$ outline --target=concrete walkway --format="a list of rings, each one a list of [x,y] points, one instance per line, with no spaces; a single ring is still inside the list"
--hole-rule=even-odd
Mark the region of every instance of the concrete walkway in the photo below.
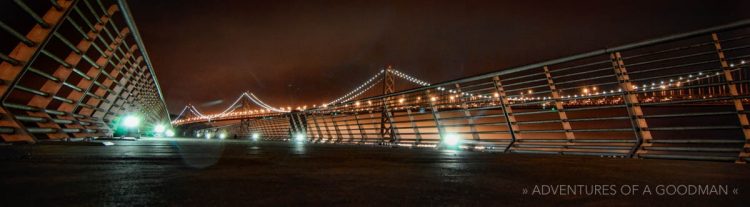
[[[145,138],[138,141],[113,141],[115,145],[101,146],[34,145],[31,158],[21,159],[7,155],[11,147],[1,146],[5,156],[0,159],[0,199],[4,206],[33,205],[76,206],[149,205],[165,206],[295,206],[310,205],[321,206],[344,205],[387,206],[628,206],[750,206],[750,165],[692,161],[618,159],[591,157],[507,154],[427,149],[388,148],[364,146],[186,139],[163,139]],[[678,189],[705,186],[716,189],[726,187],[729,192],[717,194],[689,192],[685,195],[667,195]],[[642,192],[648,186],[652,194]],[[18,152],[29,149],[12,148]],[[630,191],[633,195],[622,195]]]

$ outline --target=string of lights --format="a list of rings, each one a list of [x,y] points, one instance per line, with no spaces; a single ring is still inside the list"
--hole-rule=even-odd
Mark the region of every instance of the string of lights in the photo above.
[[[325,105],[330,105],[336,103],[342,102],[342,100],[344,100],[348,98],[350,98],[356,93],[360,92],[363,88],[367,88],[368,89],[373,87],[368,85],[370,85],[370,84],[374,85],[378,83],[375,80],[380,76],[382,75],[387,71],[383,69],[372,77],[357,87],[353,90],[345,94],[345,95],[335,99],[327,104]]]
[[[173,122],[180,119],[188,109],[188,106],[186,105],[175,119],[172,120],[172,122]]]
[[[421,86],[430,86],[430,83],[427,82],[416,78],[412,76],[399,71],[394,69],[391,69],[392,74],[396,75],[396,76]]]
[[[283,108],[276,108],[271,106],[267,104],[261,100],[251,92],[249,95],[246,93],[243,94],[246,95],[252,101],[258,105],[268,110],[276,112],[288,112],[288,110],[284,110]]]
[[[347,102],[352,100],[357,97],[358,97],[363,94],[363,93],[368,91],[376,85],[378,84],[371,84],[371,85],[366,88],[366,89],[361,91],[354,95],[350,97],[345,100],[341,101],[343,102]],[[381,80],[383,79],[378,79]],[[329,104],[330,106],[330,103]]]
[[[191,112],[198,116],[202,118],[209,117],[205,115],[198,111],[199,110],[192,105],[190,105],[191,109],[190,107]]]

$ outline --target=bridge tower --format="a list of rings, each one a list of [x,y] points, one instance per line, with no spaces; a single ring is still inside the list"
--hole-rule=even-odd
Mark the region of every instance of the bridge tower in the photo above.
[[[251,111],[253,108],[254,104],[252,103],[247,99],[243,98],[241,101],[241,104],[238,111],[242,112],[245,111]]]
[[[392,97],[385,97],[382,101],[383,106],[381,116],[380,134],[382,139],[381,142],[387,140],[390,142],[394,142],[396,138],[395,132],[393,129],[392,119],[392,115],[388,107],[388,103],[392,102]],[[395,92],[395,79],[392,66],[389,65],[385,70],[383,81],[383,95],[391,94]]]

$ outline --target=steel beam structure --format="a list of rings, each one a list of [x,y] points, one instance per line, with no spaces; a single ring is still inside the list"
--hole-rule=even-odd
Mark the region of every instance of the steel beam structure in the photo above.
[[[39,140],[108,136],[112,134],[119,116],[126,113],[136,113],[145,118],[149,124],[169,123],[169,116],[152,67],[125,0],[53,0],[42,8],[41,3],[28,4],[21,0],[17,0],[12,3],[26,13],[31,21],[26,21],[19,17],[0,16],[0,35],[10,35],[12,39],[0,38],[0,41],[15,41],[19,43],[13,48],[0,48],[0,70],[2,103],[0,107],[0,134],[3,142],[22,142],[33,143]],[[48,12],[42,14],[34,13],[43,9]],[[3,21],[14,20],[12,25]]]

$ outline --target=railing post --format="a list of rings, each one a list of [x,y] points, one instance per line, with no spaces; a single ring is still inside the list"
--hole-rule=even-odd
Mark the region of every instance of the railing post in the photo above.
[[[88,111],[94,109],[89,109],[86,107],[95,107],[82,103],[86,96],[90,96],[90,90],[94,84],[92,83],[97,80],[100,74],[103,73],[114,53],[114,49],[112,50],[105,51],[105,55],[98,58],[95,63],[85,74],[93,79],[90,80],[83,78],[75,85],[79,88],[84,90],[82,91],[78,91],[74,90],[68,95],[68,99],[75,101],[73,104],[64,103],[59,107],[60,111],[64,111],[71,114],[76,114],[77,109],[84,107],[79,114],[89,114]],[[109,48],[118,48],[130,32],[129,28],[123,28],[115,39],[115,41],[109,44]],[[89,132],[76,133],[76,136],[92,136]],[[78,120],[93,121],[89,115],[88,117],[79,118]],[[88,126],[90,127],[83,127],[89,129],[94,127]],[[73,120],[74,116],[69,118]],[[71,126],[75,126],[75,124],[70,125]]]
[[[314,140],[314,142],[317,142],[322,139],[322,131],[321,131],[319,123],[318,124],[317,119],[315,114],[314,112],[309,115],[311,116],[316,127],[317,133],[317,137],[316,135],[317,141]]]
[[[306,125],[303,121],[301,115],[300,117],[300,113],[305,113],[303,112],[300,112],[296,113],[291,113],[293,120],[292,120],[295,125],[296,125],[297,131],[296,133],[300,133],[305,135],[306,137],[307,135],[307,129]]]
[[[414,143],[414,147],[417,147],[420,143],[422,138],[419,129],[416,124],[414,120],[413,113],[410,107],[407,109],[407,113],[409,120],[410,124],[413,130],[415,135],[415,139],[416,139]]]
[[[349,135],[349,139],[348,143],[352,143],[354,140],[354,134],[353,130],[351,126],[351,121],[353,121],[349,118],[348,118],[345,123],[346,129],[347,130]],[[356,112],[352,112],[352,115],[355,116],[356,114]]]
[[[287,114],[290,120],[289,120],[291,123],[290,127],[291,127],[289,131],[290,139],[295,139],[296,134],[299,128],[298,129],[297,125],[294,114],[295,113],[289,113]]]
[[[431,98],[430,94],[430,90],[426,90],[425,92],[429,100],[431,112],[432,113],[436,128],[438,132],[439,144],[443,142],[444,130],[440,122],[440,115],[438,112],[438,108],[435,104],[435,102],[440,98],[436,96]]]
[[[555,105],[557,111],[567,140],[567,144],[575,143],[575,136],[572,130],[571,124],[568,120],[567,114],[564,109],[563,103],[560,96],[553,79],[548,66],[544,66],[545,75],[551,92],[552,100]]]
[[[499,76],[495,76],[493,79],[494,86],[498,95],[499,102],[501,106],[504,117],[511,136],[511,141],[508,145],[504,150],[505,153],[510,152],[511,148],[520,137],[518,133],[519,129],[518,125],[516,124],[516,120],[514,116],[505,91],[504,90],[501,80]]]
[[[750,123],[747,117],[744,113],[744,108],[735,83],[734,82],[734,78],[732,73],[732,69],[727,61],[724,53],[718,36],[716,33],[712,33],[712,37],[717,54],[719,58],[725,79],[726,85],[732,98],[733,103],[741,126],[745,142],[743,148],[740,152],[736,161],[738,163],[746,163],[746,158],[750,157]]]
[[[325,143],[326,142],[331,141],[329,140],[333,139],[333,135],[330,130],[329,123],[325,115],[323,115],[322,117],[321,115],[322,122],[325,129],[327,136]],[[330,112],[328,114],[329,117],[334,115]]]
[[[337,116],[336,114],[335,114],[331,116],[331,120],[333,124],[335,132],[336,132],[336,139],[334,143],[340,143],[343,137],[341,133],[338,125],[336,120]]]
[[[360,142],[359,140],[358,144],[361,144],[365,142],[365,136],[366,136],[362,127],[361,123],[359,121],[358,117],[358,113],[355,112],[354,114],[355,122],[360,133]]]
[[[460,84],[456,83],[455,86],[458,95],[459,95],[458,99],[461,103],[461,108],[462,106],[464,116],[466,119],[469,126],[472,137],[476,144],[480,141],[480,139],[479,134],[478,134],[476,129],[474,120],[469,110],[468,109],[468,105],[466,102],[466,97],[461,95],[462,93],[461,87]],[[472,146],[475,145],[475,144],[472,144]]]
[[[637,141],[636,144],[629,154],[630,158],[634,156],[639,157],[648,151],[644,148],[652,146],[651,139],[652,141],[652,136],[650,132],[638,99],[637,94],[631,82],[621,55],[620,52],[615,52],[610,55],[611,61],[620,86],[624,92],[623,99],[628,111]]]

